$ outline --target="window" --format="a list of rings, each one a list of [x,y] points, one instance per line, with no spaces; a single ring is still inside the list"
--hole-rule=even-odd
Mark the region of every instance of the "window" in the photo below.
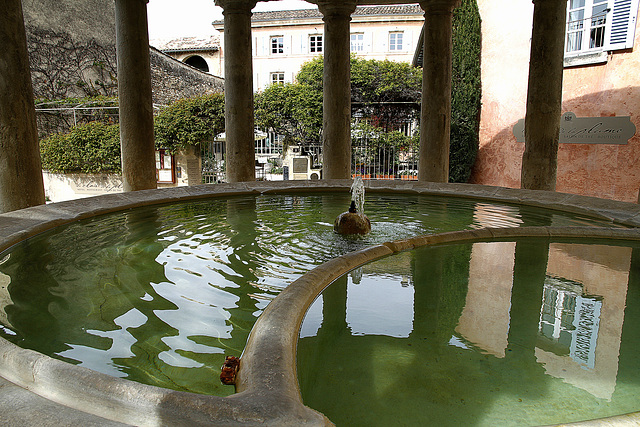
[[[608,11],[608,0],[569,0],[567,14],[568,18],[565,50],[567,53],[585,51],[603,47],[605,39],[605,30]]]
[[[579,56],[603,56],[606,63],[606,52],[621,49],[633,48],[633,43],[639,0],[567,0],[567,22],[565,44],[565,60]]]
[[[322,35],[311,35],[309,38],[309,51],[312,53],[319,53],[323,51],[323,39]]]
[[[403,49],[403,33],[401,32],[390,32],[389,35],[389,50],[392,51],[402,51]]]
[[[351,52],[362,52],[364,49],[364,34],[362,33],[354,33],[350,35],[350,48]]]
[[[283,54],[284,52],[284,37],[282,36],[275,36],[271,37],[271,53],[274,54]]]
[[[284,84],[285,80],[284,76],[284,72],[274,72],[270,74],[271,78],[271,80],[270,78],[272,84]]]

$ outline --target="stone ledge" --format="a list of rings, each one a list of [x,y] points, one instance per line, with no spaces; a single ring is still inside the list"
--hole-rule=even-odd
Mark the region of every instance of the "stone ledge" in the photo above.
[[[304,406],[298,391],[295,373],[295,350],[301,322],[307,309],[313,301],[332,281],[351,270],[371,261],[417,247],[455,242],[467,242],[535,238],[579,240],[583,238],[640,241],[640,229],[589,227],[523,227],[464,230],[390,242],[338,257],[310,271],[294,282],[271,302],[252,330],[238,375],[238,394],[225,398],[172,391],[112,377],[59,361],[0,339],[0,374],[7,379],[52,401],[116,421],[133,424],[248,425],[329,425],[330,421],[321,414]],[[17,242],[38,233],[79,219],[130,208],[211,197],[299,192],[311,193],[350,190],[351,180],[255,182],[207,185],[106,195],[35,207],[0,215],[0,251]],[[386,191],[423,195],[442,195],[544,207],[608,219],[614,224],[639,225],[640,206],[633,204],[559,193],[540,192],[463,184],[441,184],[414,182],[369,181],[365,187],[371,192]],[[636,413],[614,419],[640,423],[640,414]],[[582,425],[610,425],[608,419],[601,424],[588,423]]]

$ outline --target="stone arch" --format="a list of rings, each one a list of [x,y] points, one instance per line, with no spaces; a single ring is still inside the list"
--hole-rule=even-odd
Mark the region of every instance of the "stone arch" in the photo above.
[[[193,55],[184,59],[183,62],[204,72],[209,72],[209,67],[207,62],[202,56],[198,55]]]

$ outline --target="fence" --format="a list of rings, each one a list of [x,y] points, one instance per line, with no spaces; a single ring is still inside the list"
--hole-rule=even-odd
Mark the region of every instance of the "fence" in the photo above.
[[[212,183],[220,183],[225,181],[224,146],[224,141],[213,141],[215,142],[210,142],[204,145],[201,150],[202,162],[202,175],[203,183],[209,184]]]
[[[352,177],[359,176],[366,180],[417,180],[418,160],[418,149],[410,146],[402,148],[394,146],[372,143],[366,139],[354,139],[352,146]]]
[[[352,146],[352,177],[359,176],[366,180],[417,180],[418,160],[418,147],[400,147],[376,143],[364,138],[353,139]],[[202,174],[204,183],[220,183],[225,181],[224,149],[224,141],[217,141],[206,144],[202,149]],[[294,148],[294,154],[300,156],[310,156],[312,168],[319,168],[322,162],[322,147],[318,145],[309,145]],[[269,145],[268,141],[279,141],[271,135],[266,139],[256,140],[256,155],[268,154],[282,157],[282,145],[277,142]],[[261,164],[256,169],[256,179],[268,179],[265,169],[265,165]]]

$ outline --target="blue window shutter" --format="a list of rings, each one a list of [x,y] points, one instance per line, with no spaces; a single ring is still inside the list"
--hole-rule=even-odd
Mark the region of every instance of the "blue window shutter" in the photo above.
[[[608,18],[611,20],[610,31],[607,40],[608,42],[605,46],[605,50],[615,50],[633,48],[639,4],[639,0],[613,0],[613,5],[612,10]]]

